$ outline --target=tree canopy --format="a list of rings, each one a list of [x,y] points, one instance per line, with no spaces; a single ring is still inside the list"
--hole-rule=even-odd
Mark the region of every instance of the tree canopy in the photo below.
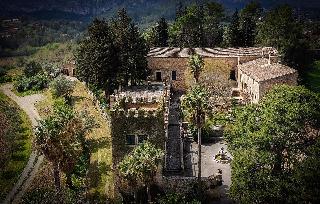
[[[193,4],[183,9],[184,8],[179,7],[176,20],[169,29],[170,43],[172,46],[187,47],[211,47],[218,46],[222,43],[223,37],[223,30],[221,24],[224,17],[224,9],[222,5],[218,3],[214,2],[208,2],[208,3],[197,5],[199,4]]]
[[[257,1],[252,1],[246,5],[240,12],[240,22],[239,22],[241,41],[241,46],[246,47],[251,47],[255,45],[255,38],[257,30],[257,25],[259,20],[262,16],[262,8],[259,2]]]
[[[155,176],[159,166],[161,164],[164,154],[162,150],[157,148],[149,142],[144,142],[138,146],[128,155],[119,163],[118,168],[121,176],[126,180],[132,183],[134,183],[137,185],[135,187],[147,186],[148,196],[150,198],[150,191],[149,193],[150,186],[154,181]]]
[[[88,29],[88,37],[81,41],[76,55],[77,75],[79,79],[97,87],[97,88],[105,90],[107,96],[120,86],[126,86],[130,84],[135,84],[140,83],[141,80],[145,80],[149,72],[146,57],[148,52],[148,48],[145,41],[140,34],[137,27],[135,25],[124,9],[123,9],[118,12],[118,16],[110,22],[103,20],[95,19]]]
[[[290,66],[295,68],[299,68],[306,64],[306,49],[307,43],[303,39],[302,27],[294,17],[293,9],[287,5],[281,6],[269,11],[266,16],[263,20],[258,27],[258,31],[256,40],[259,45],[266,46],[271,46],[277,48],[281,55],[284,62]]]
[[[283,85],[275,88],[267,94],[261,103],[247,106],[234,112],[235,120],[227,129],[226,133],[229,145],[234,157],[232,164],[232,180],[231,193],[232,197],[241,202],[248,203],[282,203],[286,202],[297,203],[319,199],[318,197],[305,197],[301,194],[315,195],[320,187],[318,182],[314,182],[314,187],[312,190],[306,179],[310,179],[309,176],[314,174],[313,169],[319,168],[319,162],[311,163],[320,150],[316,147],[319,142],[320,130],[320,100],[319,96],[303,87],[294,87]],[[306,165],[310,165],[304,171],[304,177],[300,168]],[[310,155],[310,150],[315,148],[315,152]],[[311,190],[306,192],[305,189]]]
[[[53,164],[54,177],[56,189],[59,193],[60,187],[60,170],[66,173],[69,184],[71,183],[71,179],[70,174],[81,156],[85,145],[85,136],[95,125],[93,118],[85,114],[78,113],[74,112],[72,108],[60,101],[57,101],[54,107],[54,113],[46,119],[39,121],[39,125],[36,127],[35,136],[35,146],[45,157],[49,161]]]

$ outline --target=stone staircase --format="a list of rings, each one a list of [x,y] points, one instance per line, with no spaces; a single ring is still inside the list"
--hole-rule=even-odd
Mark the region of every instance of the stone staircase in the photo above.
[[[182,156],[181,145],[182,141],[180,135],[180,125],[173,124],[169,124],[168,136],[166,154],[166,171],[168,172],[177,173],[181,172],[182,168]]]
[[[169,117],[168,132],[168,136],[166,144],[166,166],[165,164],[167,174],[170,175],[178,175],[182,173],[183,167],[183,150],[181,134],[180,130],[179,111],[178,113],[177,108],[179,106],[177,103],[178,96],[173,95],[171,100],[170,102]]]

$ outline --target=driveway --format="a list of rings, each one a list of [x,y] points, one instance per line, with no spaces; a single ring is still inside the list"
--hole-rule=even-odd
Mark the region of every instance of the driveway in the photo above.
[[[27,164],[20,176],[18,180],[12,190],[10,191],[5,200],[4,203],[17,203],[21,198],[35,176],[43,160],[43,156],[39,156],[39,155],[34,149],[30,156]],[[17,103],[22,110],[26,113],[29,118],[31,122],[33,127],[37,126],[38,122],[37,122],[40,118],[39,114],[35,107],[35,103],[36,103],[44,99],[43,95],[38,94],[22,97],[17,96],[12,90],[14,86],[11,84],[6,84],[2,86],[1,85],[0,90],[11,99]]]

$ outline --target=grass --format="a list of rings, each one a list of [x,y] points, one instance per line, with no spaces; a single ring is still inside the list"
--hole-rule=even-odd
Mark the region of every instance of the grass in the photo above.
[[[19,92],[14,88],[12,91],[13,91],[17,96],[22,97],[35,94],[42,94],[46,91],[44,90],[32,90],[32,89],[27,91]]]
[[[307,87],[313,91],[320,93],[320,59],[319,61],[315,61],[312,65],[311,69],[306,73],[304,78],[305,84]]]
[[[0,135],[0,139],[6,141],[6,144],[0,147],[0,148],[8,150],[9,145],[11,147],[10,152],[5,152],[4,155],[1,155],[1,161],[5,161],[0,168],[0,200],[3,200],[8,192],[11,190],[26,165],[32,149],[32,143],[31,139],[32,135],[32,126],[27,116],[23,111],[19,109],[16,103],[0,92],[0,113],[2,121],[7,121],[2,124],[1,128],[4,134]]]
[[[82,83],[78,82],[77,81],[74,92],[72,95],[75,110],[81,112],[79,111],[87,110],[89,114],[94,116],[100,128],[95,128],[92,132],[88,134],[87,138],[90,142],[92,144],[90,160],[89,174],[88,174],[90,182],[90,190],[89,188],[90,195],[99,195],[100,198],[106,197],[113,198],[114,194],[113,183],[112,160],[111,136],[110,132],[110,128],[108,122],[100,114],[93,104],[92,97],[88,94],[87,89]],[[36,105],[38,112],[43,119],[52,113],[52,108],[54,101],[50,90],[46,90],[43,94],[44,94],[46,99],[40,102]]]

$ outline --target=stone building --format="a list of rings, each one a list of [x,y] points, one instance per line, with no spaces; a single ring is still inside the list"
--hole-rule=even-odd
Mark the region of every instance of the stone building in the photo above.
[[[156,147],[164,150],[165,146],[166,138],[165,139],[166,124],[168,120],[168,110],[165,105],[170,95],[170,87],[165,86],[162,84],[151,84],[144,86],[135,86],[129,87],[111,96],[111,114],[110,112],[113,156],[113,162],[116,164],[123,159],[125,155],[129,153],[135,146],[147,140],[154,144]]]
[[[260,58],[243,64],[238,65],[238,69],[237,73],[238,75],[237,79],[238,83],[238,88],[249,96],[249,98],[253,103],[257,103],[274,85],[286,84],[291,85],[297,85],[297,81],[298,75],[297,71],[287,66],[277,63],[273,63],[268,59],[264,58]]]
[[[75,61],[73,60],[71,61],[70,61],[64,64],[62,69],[62,73],[65,75],[73,77],[76,75],[76,68]]]
[[[151,74],[149,78],[150,81],[171,81],[173,88],[184,91],[186,88],[185,77],[185,73],[189,67],[188,62],[191,55],[196,53],[203,57],[206,64],[210,64],[210,62],[220,62],[228,65],[228,70],[225,70],[230,73],[230,77],[235,80],[236,76],[236,69],[237,65],[260,58],[265,57],[269,57],[269,54],[272,53],[270,57],[272,61],[277,61],[278,59],[277,51],[273,48],[269,47],[247,48],[182,48],[167,47],[163,48],[159,47],[160,48],[152,48],[148,55],[148,65],[151,70]]]

